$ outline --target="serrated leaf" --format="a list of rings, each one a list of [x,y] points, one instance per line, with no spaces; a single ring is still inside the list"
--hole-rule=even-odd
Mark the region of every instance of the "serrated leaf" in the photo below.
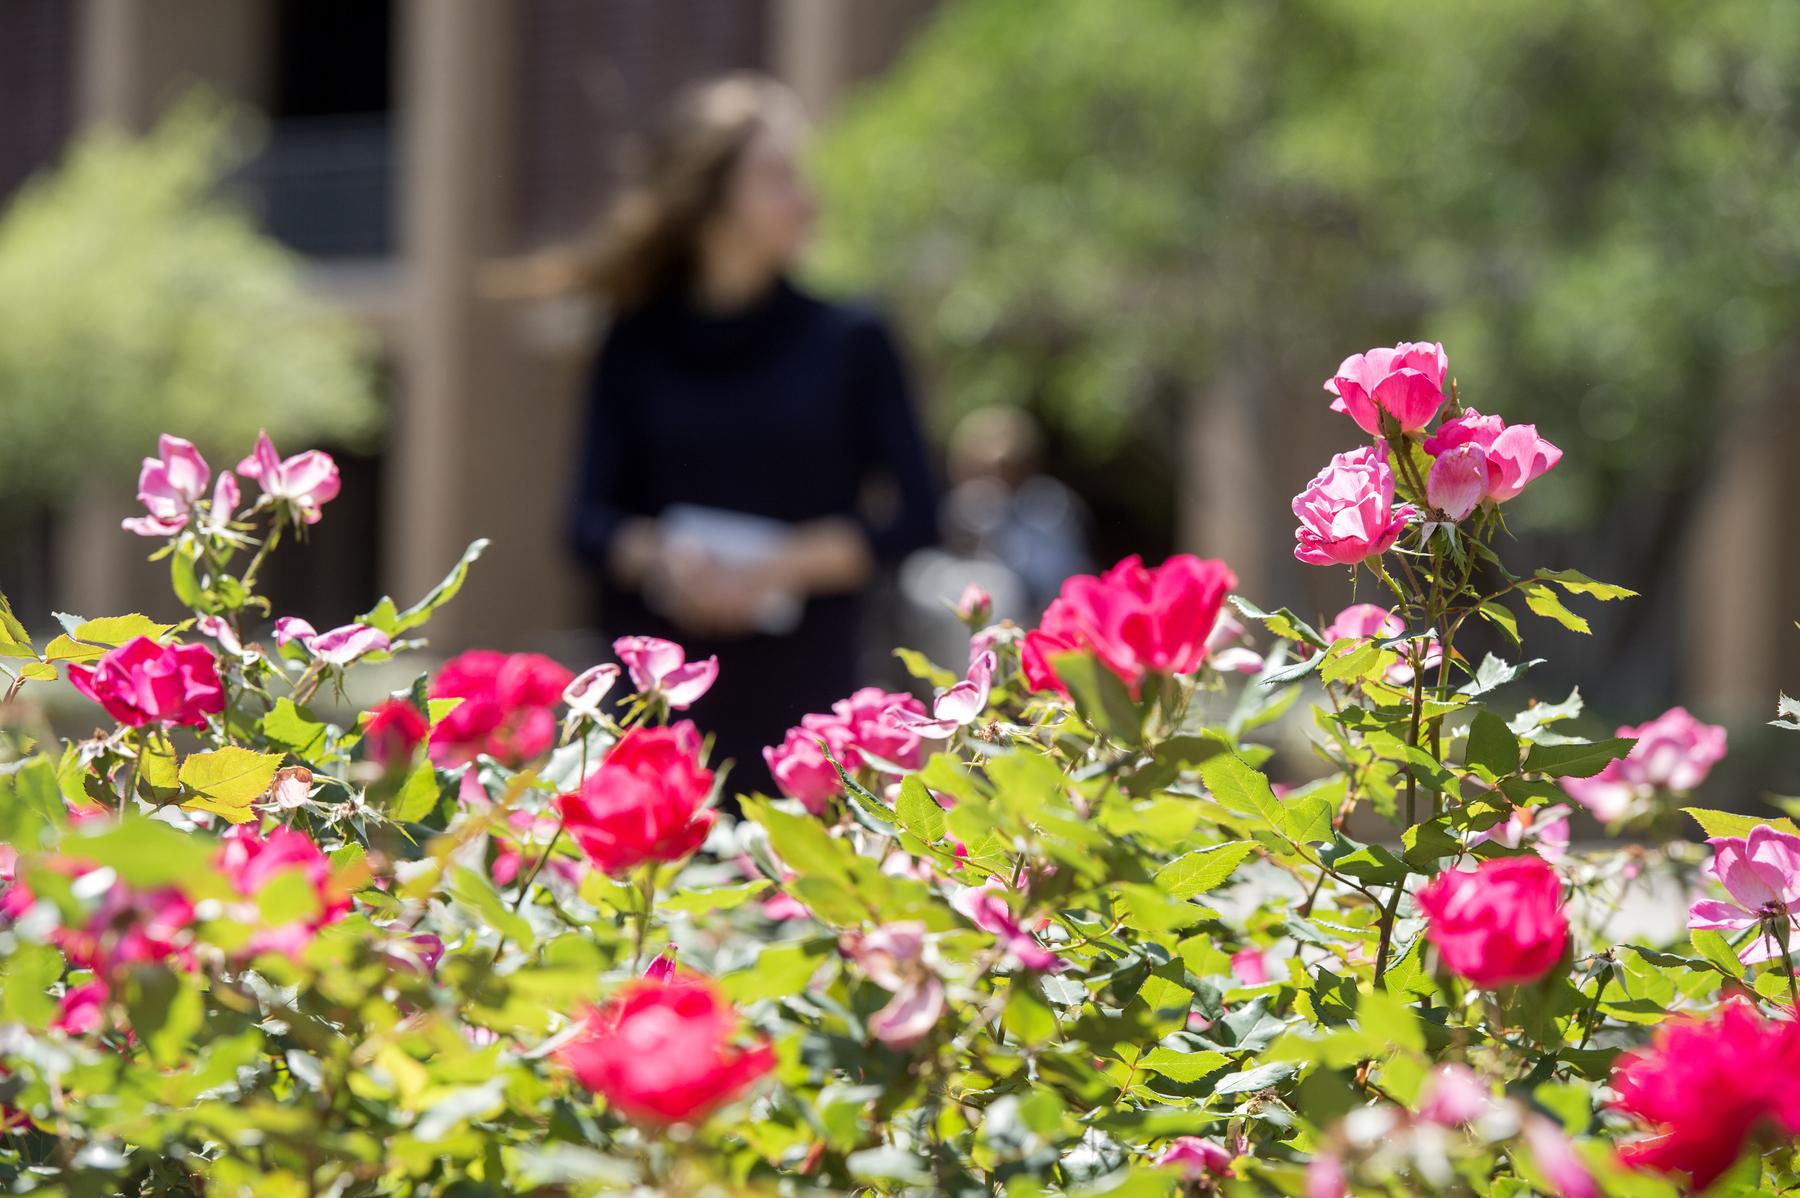
[[[1209,891],[1223,883],[1255,847],[1251,841],[1233,841],[1187,853],[1166,865],[1156,873],[1155,880],[1172,897],[1184,900]]]
[[[1625,757],[1637,743],[1634,738],[1611,738],[1592,742],[1575,741],[1555,744],[1536,743],[1530,746],[1523,767],[1526,772],[1544,773],[1554,777],[1590,777],[1604,769],[1611,761]]]
[[[1765,818],[1686,806],[1683,811],[1695,820],[1709,837],[1721,837],[1740,838],[1747,837],[1750,831],[1760,825],[1766,825],[1784,833],[1800,835],[1800,828],[1791,820],[1784,817]]]
[[[429,760],[418,762],[408,774],[394,797],[390,812],[391,817],[398,823],[415,823],[424,819],[437,807],[443,791],[436,769]]]
[[[324,750],[327,733],[327,726],[296,706],[290,698],[284,696],[276,701],[275,705],[263,719],[262,732],[267,739],[289,750],[302,759],[314,759]]]
[[[907,648],[895,648],[893,653],[901,662],[911,676],[939,689],[948,688],[958,681],[957,677],[952,671],[936,665],[920,651]]]
[[[1069,691],[1077,711],[1088,725],[1122,744],[1133,747],[1140,742],[1143,713],[1122,680],[1089,652],[1075,651],[1050,655],[1050,666]]]
[[[1586,595],[1604,601],[1635,597],[1638,593],[1621,586],[1596,581],[1575,570],[1538,570],[1535,577],[1555,582],[1569,593]]]
[[[449,573],[418,602],[403,611],[398,610],[393,598],[385,596],[368,612],[358,617],[356,622],[379,629],[391,638],[427,622],[438,607],[454,598],[463,584],[470,566],[478,559],[490,542],[483,537],[471,543]]]
[[[1229,1059],[1225,1054],[1212,1050],[1184,1052],[1158,1045],[1138,1060],[1140,1068],[1148,1069],[1180,1084],[1194,1084],[1225,1065]]]
[[[1470,767],[1481,767],[1494,779],[1514,772],[1519,767],[1521,750],[1519,739],[1501,718],[1486,708],[1477,711],[1470,725],[1465,754],[1465,764]]]
[[[947,825],[945,813],[923,782],[914,775],[908,775],[902,782],[896,806],[896,815],[901,826],[927,844],[934,844],[943,838]]]
[[[258,752],[235,745],[212,751],[191,755],[182,762],[178,774],[179,782],[197,796],[182,803],[183,808],[213,812],[233,823],[247,822],[254,817],[250,805],[268,790],[282,759],[282,754]]]
[[[131,613],[126,615],[93,619],[82,622],[73,633],[73,640],[115,648],[141,635],[159,641],[175,627],[171,624],[161,624],[139,613]]]
[[[1569,610],[1550,586],[1540,583],[1531,583],[1519,588],[1527,606],[1534,614],[1553,620],[1572,631],[1584,634],[1591,634],[1591,627],[1586,619]]]

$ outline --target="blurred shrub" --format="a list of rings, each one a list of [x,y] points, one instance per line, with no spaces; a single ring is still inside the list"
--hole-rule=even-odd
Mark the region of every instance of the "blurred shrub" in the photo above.
[[[831,279],[890,291],[953,413],[983,402],[1030,402],[1101,455],[1168,409],[1169,398],[1227,374],[1282,394],[1309,393],[1335,364],[1289,346],[1371,345],[1424,336],[1449,344],[1456,374],[1485,381],[1467,400],[1519,420],[1548,418],[1570,455],[1534,501],[1538,523],[1578,524],[1625,496],[1643,479],[1696,468],[1727,402],[1769,396],[1789,370],[1800,309],[1800,106],[1800,7],[1778,0],[1571,5],[1555,0],[1419,4],[1398,0],[965,0],[947,6],[890,79],[854,102],[820,148],[828,227],[820,267]]]
[[[243,131],[223,107],[198,97],[180,106],[146,137],[97,132],[73,144],[61,166],[24,187],[0,217],[0,479],[8,500],[53,501],[91,473],[110,479],[125,476],[160,431],[197,429],[202,449],[214,454],[249,443],[265,427],[283,444],[353,440],[373,430],[376,408],[364,337],[349,320],[304,293],[296,257],[258,232],[250,216],[219,194]]]

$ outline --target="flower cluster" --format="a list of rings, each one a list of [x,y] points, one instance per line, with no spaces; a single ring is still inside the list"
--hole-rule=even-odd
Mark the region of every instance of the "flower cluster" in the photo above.
[[[141,1195],[739,1192],[1430,1195],[1650,1198],[1735,1177],[1762,1193],[1796,1188],[1800,838],[1790,822],[1688,807],[1713,848],[1707,866],[1655,799],[1692,792],[1724,754],[1724,733],[1679,710],[1602,740],[1576,736],[1582,697],[1524,702],[1526,615],[1578,634],[1588,623],[1564,605],[1630,597],[1573,570],[1509,570],[1501,509],[1558,459],[1536,431],[1461,407],[1440,345],[1408,344],[1348,358],[1327,388],[1370,441],[1339,456],[1295,503],[1301,560],[1367,566],[1358,600],[1325,622],[1252,604],[1225,563],[1184,554],[1069,579],[1034,629],[1011,625],[977,589],[954,605],[970,636],[950,668],[901,652],[927,700],[870,686],[800,720],[765,756],[782,796],[723,793],[731,774],[709,759],[706,699],[720,666],[664,639],[628,636],[579,674],[541,655],[470,651],[353,711],[365,666],[402,658],[481,553],[477,543],[426,598],[311,623],[281,611],[256,582],[276,543],[316,523],[338,486],[327,454],[281,457],[268,441],[217,480],[191,443],[166,437],[144,469],[132,532],[150,537],[191,620],[73,619],[42,649],[0,601],[0,671],[9,677],[0,740],[0,1173],[14,1190]],[[59,674],[108,717],[82,740],[60,742],[29,704]],[[1612,916],[1650,893],[1691,895],[1689,911],[1618,938]],[[1573,801],[1638,838],[1624,849],[1568,834]],[[238,479],[263,491],[244,509]]]
[[[1618,822],[1646,806],[1659,795],[1685,795],[1699,787],[1726,753],[1726,729],[1700,721],[1682,707],[1674,707],[1649,722],[1635,726],[1621,726],[1615,735],[1636,740],[1628,756],[1609,762],[1601,771],[1587,778],[1570,777],[1562,781],[1563,789],[1597,818],[1608,823]]]
[[[787,731],[781,744],[764,748],[765,761],[779,789],[817,815],[823,812],[831,799],[844,791],[838,768],[847,773],[909,771],[920,766],[922,751],[919,723],[929,718],[923,705],[915,697],[868,686],[833,704],[831,712],[807,714],[798,726]]]
[[[482,754],[504,764],[515,765],[539,756],[555,742],[558,724],[554,710],[573,675],[564,667],[540,654],[509,654],[473,649],[448,661],[431,682],[430,695],[435,699],[459,700],[431,732],[430,752],[434,761],[444,765],[466,764]]]
[[[1400,539],[1409,523],[1427,513],[1431,521],[1461,522],[1482,506],[1506,503],[1558,463],[1562,451],[1539,436],[1534,425],[1508,425],[1500,418],[1461,408],[1427,436],[1427,428],[1454,399],[1445,392],[1449,362],[1441,344],[1402,343],[1391,349],[1377,348],[1346,358],[1324,388],[1335,397],[1331,409],[1348,414],[1377,444],[1338,454],[1292,502],[1297,520],[1295,556],[1307,564],[1355,566],[1388,552]],[[1415,447],[1429,462],[1422,469],[1414,457]],[[1400,487],[1405,486],[1408,502],[1395,504]]]

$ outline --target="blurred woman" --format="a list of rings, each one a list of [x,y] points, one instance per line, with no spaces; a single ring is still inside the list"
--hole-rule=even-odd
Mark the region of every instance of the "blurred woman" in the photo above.
[[[807,711],[823,710],[857,686],[862,592],[879,566],[935,539],[935,496],[903,366],[884,324],[868,311],[825,301],[798,287],[788,275],[812,233],[816,206],[796,159],[805,125],[796,100],[772,80],[738,74],[694,87],[679,97],[649,145],[642,171],[609,214],[592,246],[570,264],[571,281],[589,286],[610,308],[612,323],[593,370],[569,528],[574,550],[603,582],[602,621],[609,635],[650,634],[680,641],[693,657],[718,654],[720,678],[692,714],[719,738],[714,759],[735,759],[734,788],[768,787],[761,751]]]

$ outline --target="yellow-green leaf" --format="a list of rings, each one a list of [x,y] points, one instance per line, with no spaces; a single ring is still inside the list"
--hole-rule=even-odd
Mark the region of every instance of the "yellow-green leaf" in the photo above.
[[[248,822],[252,817],[251,804],[268,790],[282,759],[282,754],[261,753],[235,746],[190,756],[181,763],[178,776],[182,785],[195,793],[195,797],[181,804],[186,809],[209,811],[235,823]]]

